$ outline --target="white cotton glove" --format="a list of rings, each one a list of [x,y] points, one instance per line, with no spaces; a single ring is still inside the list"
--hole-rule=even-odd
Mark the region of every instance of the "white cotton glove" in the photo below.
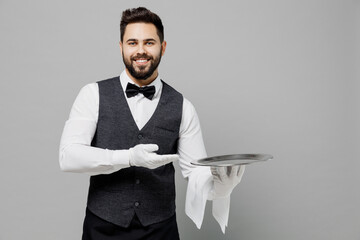
[[[237,184],[240,183],[242,177],[245,170],[245,166],[243,165],[236,165],[238,166],[220,167],[211,167],[211,172],[213,176],[214,183],[213,196],[215,198],[222,198],[230,196],[231,193]]]
[[[129,149],[129,160],[130,166],[147,167],[145,168],[154,169],[174,161],[178,160],[178,155],[175,154],[161,155],[154,153],[159,149],[158,145],[154,144],[139,144]]]

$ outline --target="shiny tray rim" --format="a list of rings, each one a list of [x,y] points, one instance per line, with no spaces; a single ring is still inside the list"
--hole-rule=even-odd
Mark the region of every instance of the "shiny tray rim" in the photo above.
[[[269,154],[256,154],[250,153],[248,154],[236,154],[222,155],[209,157],[196,160],[191,162],[192,165],[203,166],[228,166],[243,165],[247,165],[253,163],[262,162],[273,159],[273,156]]]

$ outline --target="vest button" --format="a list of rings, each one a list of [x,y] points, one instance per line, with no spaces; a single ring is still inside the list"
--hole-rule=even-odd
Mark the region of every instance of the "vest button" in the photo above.
[[[138,179],[136,179],[135,183],[138,184],[140,184],[140,180]]]
[[[138,139],[142,139],[143,137],[143,135],[142,134],[138,134]]]
[[[140,204],[139,202],[135,202],[134,204],[137,208]]]

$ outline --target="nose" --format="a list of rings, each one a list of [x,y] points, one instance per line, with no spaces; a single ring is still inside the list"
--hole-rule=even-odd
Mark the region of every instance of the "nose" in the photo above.
[[[146,52],[143,44],[139,44],[138,47],[139,45],[138,52],[138,53],[142,54]]]

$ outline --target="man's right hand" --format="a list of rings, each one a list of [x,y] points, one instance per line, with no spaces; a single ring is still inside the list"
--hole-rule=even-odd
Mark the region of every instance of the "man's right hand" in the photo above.
[[[179,158],[177,154],[160,155],[155,153],[159,148],[158,145],[154,144],[139,144],[129,149],[129,160],[130,166],[147,167],[145,168],[154,169],[164,165],[177,160]]]

